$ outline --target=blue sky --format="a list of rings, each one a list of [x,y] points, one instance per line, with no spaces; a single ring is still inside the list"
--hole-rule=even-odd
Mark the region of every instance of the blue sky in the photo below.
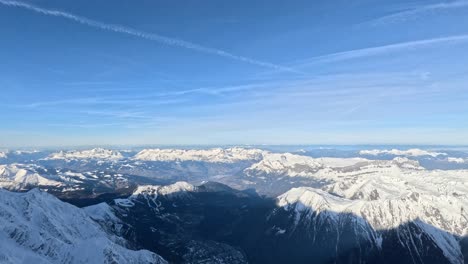
[[[468,144],[468,1],[198,1],[102,0],[98,1],[44,0],[14,1],[0,0],[0,147],[115,144],[421,144]]]

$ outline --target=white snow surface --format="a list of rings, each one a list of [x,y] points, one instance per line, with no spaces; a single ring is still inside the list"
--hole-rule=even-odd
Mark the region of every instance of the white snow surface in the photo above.
[[[146,250],[132,251],[115,242],[119,240],[102,230],[98,223],[92,220],[84,210],[63,202],[49,194],[35,189],[25,193],[15,193],[0,189],[0,259],[2,263],[14,264],[19,263],[38,263],[42,264],[59,263],[79,264],[92,263],[166,263],[160,256]]]
[[[134,156],[134,159],[138,160],[153,161],[199,161],[215,163],[229,163],[252,160],[260,160],[266,152],[259,149],[250,149],[236,147],[225,149],[221,148],[205,149],[191,149],[187,150],[183,149],[146,149],[141,151]]]
[[[399,156],[408,156],[412,157],[425,156],[430,156],[434,157],[441,156],[447,156],[447,154],[445,153],[436,152],[419,149],[413,148],[415,149],[401,150],[398,149],[384,150],[375,149],[371,150],[362,150],[358,153],[361,155],[371,155],[376,156],[384,154]]]
[[[0,151],[0,158],[7,158],[7,152]]]
[[[163,196],[171,195],[179,193],[194,191],[195,187],[192,185],[186,182],[181,181],[173,184],[168,185],[164,186],[154,185],[146,185],[138,186],[136,190],[133,192],[132,196],[145,195],[165,195]]]
[[[85,207],[83,209],[93,220],[98,221],[104,221],[108,222],[117,223],[121,222],[119,218],[117,218],[113,212],[111,207],[106,203],[103,202],[98,204]]]
[[[137,188],[128,199],[114,199],[114,201],[118,206],[125,207],[132,207],[135,205],[134,200],[141,197],[147,200],[148,203],[152,202],[153,205],[157,205],[157,198],[160,196],[164,196],[169,198],[174,197],[188,197],[190,196],[189,192],[194,191],[196,187],[186,182],[181,181],[173,184],[168,185],[164,186],[156,185],[142,185],[137,187]]]
[[[15,150],[14,152],[16,155],[29,154],[39,153],[41,151],[35,150]]]
[[[460,158],[452,157],[448,157],[447,160],[448,162],[462,164],[464,163],[468,163],[468,159]]]
[[[41,175],[34,170],[34,166],[30,165],[31,166],[20,164],[9,164],[7,165],[0,165],[0,188],[14,189],[18,190],[33,186],[60,186],[63,184],[61,182],[51,179],[49,179]]]
[[[123,155],[118,151],[100,148],[96,148],[89,150],[85,150],[61,151],[56,153],[52,153],[47,159],[52,159],[50,160],[59,159],[68,160],[91,159],[116,160],[122,159]]]

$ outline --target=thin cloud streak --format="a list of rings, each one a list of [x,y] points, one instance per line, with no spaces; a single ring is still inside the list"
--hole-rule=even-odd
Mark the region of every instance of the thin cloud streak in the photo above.
[[[260,84],[250,84],[233,86],[229,86],[218,88],[199,88],[184,90],[172,91],[155,93],[138,96],[126,97],[91,97],[67,99],[46,101],[34,102],[28,104],[18,105],[13,105],[13,107],[34,108],[46,107],[64,105],[133,105],[137,104],[142,105],[162,105],[184,103],[188,100],[179,98],[171,99],[167,97],[183,96],[193,94],[203,94],[216,96],[220,96],[226,93],[232,93],[256,89],[257,88],[267,87],[275,83],[262,83]],[[158,98],[164,98],[162,99],[156,99]]]
[[[397,51],[411,49],[424,46],[429,46],[439,44],[462,42],[468,41],[468,34],[463,35],[459,35],[444,37],[428,39],[412,41],[398,43],[374,47],[352,50],[319,56],[309,59],[310,61],[299,66],[302,67],[312,64],[319,63],[334,62],[358,58],[373,56],[387,53]]]
[[[109,24],[94,20],[84,17],[61,11],[42,8],[27,3],[16,1],[0,0],[0,4],[7,6],[22,8],[36,12],[45,15],[65,18],[88,26],[118,33],[121,33],[161,43],[166,45],[178,47],[213,55],[214,55],[254,65],[277,70],[291,72],[299,74],[305,74],[292,68],[279,65],[233,54],[223,50],[207,47],[194,43],[174,38],[163,36],[158,34],[150,33],[119,25]]]
[[[183,99],[172,99],[162,100],[154,101],[156,100],[132,99],[120,99],[94,98],[78,98],[76,99],[69,99],[50,101],[44,101],[21,105],[17,105],[14,107],[29,108],[34,108],[55,106],[62,105],[133,105],[137,104],[142,105],[149,105],[151,106],[160,105],[179,104],[187,101]]]
[[[468,1],[463,0],[463,1],[444,2],[433,4],[421,6],[407,10],[395,13],[388,15],[375,19],[370,22],[373,26],[384,24],[402,21],[404,21],[412,17],[429,12],[451,9],[455,9],[459,8],[468,7]]]

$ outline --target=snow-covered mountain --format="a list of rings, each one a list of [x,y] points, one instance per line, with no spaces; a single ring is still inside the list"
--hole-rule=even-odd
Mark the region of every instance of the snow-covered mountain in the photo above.
[[[322,162],[318,159],[288,158],[275,159],[276,163],[257,163],[245,171],[253,177],[266,174],[327,180],[319,188],[305,187],[294,188],[278,197],[278,205],[288,213],[293,220],[292,224],[280,226],[281,233],[294,233],[296,225],[306,229],[301,231],[306,232],[324,229],[323,223],[337,228],[334,237],[350,231],[347,229],[360,230],[354,235],[358,241],[363,241],[371,251],[382,250],[382,243],[396,238],[404,244],[400,250],[410,252],[407,254],[420,256],[417,262],[425,263],[432,255],[425,251],[428,245],[434,245],[450,263],[463,263],[464,258],[460,244],[460,239],[468,235],[468,189],[468,170],[426,170],[415,161],[400,157],[389,160],[355,160],[354,164],[337,160]],[[419,240],[408,245],[408,240],[419,239]],[[350,221],[355,224],[341,225]]]
[[[342,217],[353,217],[356,225],[376,248],[381,248],[384,237],[381,231],[396,230],[408,223],[413,223],[419,228],[418,232],[424,233],[443,253],[451,263],[463,263],[464,258],[459,243],[459,237],[466,235],[468,226],[467,214],[464,210],[468,204],[466,197],[462,198],[450,195],[438,196],[417,193],[413,193],[396,198],[392,198],[372,200],[353,200],[339,197],[324,191],[308,187],[295,188],[278,197],[278,205],[293,213],[296,224],[301,221],[308,222],[310,228],[314,229],[313,225],[318,221],[328,221],[339,228]],[[402,237],[403,242],[414,251],[422,253],[423,249],[411,244]],[[289,226],[287,230],[293,230],[295,226]],[[417,231],[410,236],[418,236]]]
[[[164,186],[150,185],[146,185],[140,186],[134,191],[132,195],[133,197],[142,195],[145,196],[145,195],[154,196],[162,195],[163,196],[169,196],[174,195],[178,193],[184,193],[194,191],[195,187],[192,185],[186,182],[176,182],[176,183]]]
[[[263,159],[243,171],[248,175],[264,174],[271,175],[282,175],[292,177],[306,177],[312,175],[321,170],[327,168],[334,168],[349,167],[361,163],[369,162],[371,161],[361,158],[316,158],[288,153],[268,153],[263,156]]]
[[[157,185],[144,185],[138,186],[131,196],[126,199],[119,198],[114,200],[117,205],[123,207],[131,207],[135,205],[135,201],[139,199],[144,199],[149,204],[151,203],[154,207],[158,207],[156,200],[161,196],[168,198],[179,197],[186,197],[190,196],[189,192],[195,191],[195,186],[192,185],[186,182],[178,182],[168,185],[163,186]]]
[[[459,157],[458,158],[454,157],[448,157],[447,160],[448,162],[461,164],[466,163],[468,163],[468,159],[463,158]]]
[[[358,158],[344,159],[320,158],[316,159],[289,154],[273,154],[268,156],[263,160],[246,169],[246,174],[253,178],[259,175],[298,177],[326,180],[327,182],[320,187],[322,194],[332,194],[349,200],[362,210],[364,204],[377,204],[376,209],[385,207],[378,202],[391,202],[395,209],[396,203],[403,203],[402,208],[415,208],[410,215],[391,215],[387,216],[394,221],[392,226],[385,226],[381,228],[389,228],[417,218],[423,219],[428,223],[444,230],[464,236],[467,230],[463,228],[465,216],[468,220],[468,214],[463,209],[468,207],[468,170],[427,170],[419,166],[418,162],[399,157],[389,160],[367,160]],[[379,218],[374,223],[390,223],[385,219]],[[436,215],[429,217],[436,210],[444,216]],[[378,210],[379,215],[382,216],[382,211]],[[337,212],[343,211],[337,207]],[[449,229],[446,223],[451,223]],[[345,208],[349,208],[349,202]]]
[[[33,154],[41,152],[38,150],[14,150],[16,151],[12,152],[13,154],[18,155],[22,155]]]
[[[37,172],[37,166],[30,165],[16,164],[10,164],[8,165],[0,165],[0,187],[3,188],[15,190],[20,190],[27,189],[33,187],[57,187],[63,184],[55,179],[54,179],[41,175]]]
[[[382,239],[386,239],[383,234],[388,234],[388,230],[398,230],[409,223],[418,231],[408,232],[406,239],[412,239],[415,233],[423,233],[426,239],[436,246],[451,263],[463,263],[463,257],[459,243],[461,238],[468,235],[468,180],[468,170],[427,170],[420,166],[419,162],[403,157],[397,157],[392,160],[370,160],[359,158],[314,158],[291,154],[270,154],[265,155],[262,160],[245,169],[246,175],[251,178],[259,178],[279,179],[290,178],[313,179],[322,183],[318,186],[294,188],[278,197],[278,205],[288,211],[296,224],[281,227],[282,232],[294,232],[294,225],[298,224],[314,230],[314,224],[327,222],[331,226],[337,226],[351,216],[358,229],[365,233],[369,243],[376,248],[381,247]],[[410,252],[424,255],[422,249],[414,245]]]
[[[62,151],[55,153],[50,154],[47,159],[54,160],[73,160],[90,159],[113,160],[118,160],[123,158],[123,155],[119,152],[114,150],[110,150],[101,148],[96,148],[89,150],[84,150],[76,151],[78,150],[68,151]]]
[[[430,151],[419,149],[417,149],[413,148],[415,149],[402,150],[396,149],[392,149],[388,150],[388,149],[381,150],[377,149],[369,150],[363,150],[359,151],[360,156],[361,155],[370,155],[374,156],[383,155],[404,156],[412,157],[427,156],[435,157],[440,156],[447,156],[447,153],[445,153]]]
[[[413,194],[437,196],[443,195],[454,196],[461,198],[463,194],[468,193],[468,185],[466,179],[468,170],[427,170],[420,166],[418,162],[407,158],[397,157],[392,160],[369,160],[358,158],[313,158],[290,154],[268,154],[259,162],[246,169],[245,173],[250,177],[298,177],[319,180],[327,180],[320,188],[349,199],[362,199],[366,200],[387,199],[403,197]]]
[[[74,206],[60,201],[51,195],[36,189],[30,191],[26,193],[15,193],[0,189],[0,262],[13,264],[20,263],[68,263],[72,264],[97,263],[166,263],[161,257],[154,253],[144,250],[134,251],[127,248],[123,239],[107,233],[103,230],[99,224],[92,220],[85,211]]]
[[[7,157],[7,152],[0,151],[0,159],[8,158]]]
[[[84,195],[82,192],[88,193],[91,195],[96,195],[100,192],[113,192],[123,188],[127,188],[131,184],[127,176],[117,173],[97,171],[78,172],[66,169],[46,168],[42,166],[33,164],[18,164],[15,163],[6,165],[0,165],[0,188],[4,188],[10,190],[23,191],[38,187],[44,190],[58,194],[68,196],[75,192],[80,192],[76,195]]]
[[[317,158],[287,153],[269,153],[264,155],[263,159],[247,168],[243,171],[249,176],[263,175],[278,176],[301,177],[322,177],[329,178],[331,172],[358,171],[368,167],[385,169],[391,167],[405,168],[418,170],[422,169],[417,161],[410,160],[406,158],[397,157],[392,160],[369,160],[362,158],[331,158],[325,157],[321,158]]]
[[[214,163],[230,163],[251,160],[260,160],[265,152],[264,150],[254,149],[239,148],[234,148],[223,149],[221,148],[205,149],[191,149],[187,150],[181,149],[146,149],[141,151],[134,156],[134,159],[138,160],[153,161],[200,161]]]

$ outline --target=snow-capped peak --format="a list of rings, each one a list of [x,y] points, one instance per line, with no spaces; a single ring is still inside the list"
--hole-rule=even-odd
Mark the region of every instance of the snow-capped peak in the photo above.
[[[372,237],[379,237],[375,232],[395,229],[410,222],[419,226],[433,241],[453,263],[463,263],[463,256],[458,245],[458,239],[453,235],[466,236],[468,229],[468,214],[464,209],[468,204],[468,200],[465,194],[461,200],[459,196],[445,195],[436,196],[414,192],[390,199],[364,200],[352,200],[336,196],[323,191],[308,187],[294,188],[278,197],[277,203],[281,207],[293,213],[296,224],[300,221],[311,221],[313,217],[320,217],[319,221],[315,219],[311,225],[325,219],[339,226],[342,218],[350,215],[355,218],[355,223],[364,226],[369,225],[373,228],[367,232],[373,233]]]
[[[448,162],[461,164],[466,163],[468,163],[468,159],[466,159],[459,157],[460,158],[452,157],[448,157],[447,160]]]
[[[194,191],[195,187],[192,185],[186,182],[181,181],[173,184],[164,186],[154,185],[148,185],[138,186],[136,190],[133,192],[132,196],[145,195],[162,195],[166,196],[184,192],[187,192]]]
[[[0,159],[3,158],[7,158],[7,152],[0,151]]]
[[[304,176],[312,174],[323,167],[323,164],[317,160],[310,157],[288,153],[269,153],[266,155],[264,155],[263,159],[257,163],[256,163],[244,171],[249,175],[259,172],[267,174],[286,174],[289,176]]]
[[[50,159],[98,159],[115,160],[122,159],[123,155],[119,152],[114,150],[110,150],[101,148],[96,148],[89,150],[75,151],[77,150],[71,151],[62,151],[55,153],[52,154],[47,158]]]
[[[337,196],[332,195],[322,190],[309,187],[300,187],[298,188],[293,188],[287,192],[283,194],[278,197],[278,205],[282,207],[292,208],[298,212],[304,212],[302,211],[312,210],[318,213],[322,211],[331,210],[336,211],[344,211],[346,207],[355,202],[353,201],[344,199]]]
[[[393,164],[397,165],[402,168],[410,169],[421,170],[425,168],[421,167],[419,161],[409,159],[405,157],[395,157],[392,161]]]
[[[395,149],[387,150],[388,149],[381,150],[377,149],[369,150],[362,150],[358,153],[361,155],[370,155],[374,156],[383,155],[406,156],[418,157],[419,156],[430,156],[434,157],[441,156],[447,156],[447,153],[436,152],[419,149],[413,148],[414,149],[402,150]]]
[[[0,165],[0,187],[3,188],[14,189],[19,190],[34,186],[59,186],[63,184],[52,179],[47,178],[34,171],[32,167],[27,165],[19,164],[10,164],[8,165]]]
[[[188,150],[182,149],[146,149],[141,151],[134,156],[134,159],[138,160],[155,161],[200,161],[216,163],[229,163],[252,160],[256,161],[261,159],[265,151],[257,149],[249,149],[236,147],[225,149],[220,148],[206,149],[192,149]]]
[[[177,198],[186,197],[190,197],[190,192],[195,191],[196,187],[186,182],[181,181],[173,184],[163,186],[157,185],[144,185],[138,186],[136,190],[132,194],[129,198],[125,199],[115,199],[114,201],[118,206],[123,207],[132,207],[136,204],[134,201],[140,198],[146,199],[149,205],[150,203],[156,207],[158,206],[157,199],[161,196],[168,198],[179,197]]]
[[[330,180],[339,175],[348,173],[359,173],[364,170],[387,170],[391,168],[396,168],[400,170],[421,170],[423,169],[418,162],[404,157],[396,157],[392,160],[370,160],[362,158],[329,158],[331,157],[316,158],[288,153],[266,153],[262,160],[243,170],[248,176],[263,175],[276,175],[294,177],[310,177],[320,179]]]
[[[133,251],[120,244],[122,240],[107,233],[81,209],[61,201],[49,194],[35,189],[25,193],[15,193],[0,189],[0,248],[0,258],[2,263],[68,263],[72,264],[89,263],[166,263],[161,257],[154,253],[145,250]]]

